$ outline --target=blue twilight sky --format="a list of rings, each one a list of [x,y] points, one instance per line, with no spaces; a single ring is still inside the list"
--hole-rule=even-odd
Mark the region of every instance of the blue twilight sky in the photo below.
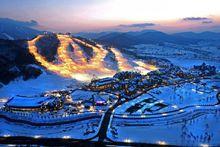
[[[68,31],[72,32],[89,31],[116,30],[125,31],[130,30],[153,29],[169,32],[188,31],[204,31],[208,30],[215,31],[220,31],[220,0],[0,0],[0,17],[7,18],[5,17],[23,21],[36,20],[39,24],[38,28],[42,29],[46,29],[54,31],[61,31],[63,32]]]

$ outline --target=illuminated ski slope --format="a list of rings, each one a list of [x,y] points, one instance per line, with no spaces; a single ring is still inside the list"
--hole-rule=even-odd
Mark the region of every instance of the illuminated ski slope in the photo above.
[[[40,35],[30,41],[28,41],[28,45],[30,53],[34,55],[35,59],[43,66],[50,71],[54,72],[64,77],[74,78],[80,81],[90,81],[92,78],[97,77],[101,78],[114,75],[118,71],[111,69],[104,66],[104,59],[109,51],[103,49],[101,45],[97,45],[95,46],[76,38],[73,38],[67,35],[57,35],[57,39],[60,41],[60,45],[57,49],[57,55],[59,63],[48,62],[47,59],[38,52],[38,48],[36,46],[36,42],[41,38],[45,36]],[[114,48],[110,48],[115,55],[116,61],[118,65],[120,71],[135,70],[145,73],[145,72],[157,69],[155,66],[147,64],[141,61],[133,61],[137,66],[133,66],[129,64],[127,59],[123,57],[121,52]],[[81,44],[93,50],[93,56],[88,62],[82,50],[78,44]],[[69,47],[72,45],[73,49],[71,53],[76,59],[71,58]]]

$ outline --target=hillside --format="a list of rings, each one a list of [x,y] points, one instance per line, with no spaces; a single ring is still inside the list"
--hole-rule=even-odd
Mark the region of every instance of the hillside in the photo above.
[[[103,43],[108,45],[112,45],[118,47],[129,47],[140,44],[159,44],[170,43],[182,45],[197,44],[205,41],[210,43],[219,45],[220,35],[220,33],[210,32],[204,32],[198,33],[190,32],[186,32],[171,34],[169,34],[162,32],[154,30],[142,30],[142,31],[122,32],[110,32],[90,33],[83,33],[83,37],[95,39],[98,42]],[[98,35],[95,37],[96,33]]]
[[[34,27],[38,25],[38,23],[36,21],[32,20],[29,22],[24,22],[11,19],[7,18],[0,18],[0,39],[7,39],[11,40],[22,39],[30,39],[42,33],[42,31],[37,30],[32,27]]]

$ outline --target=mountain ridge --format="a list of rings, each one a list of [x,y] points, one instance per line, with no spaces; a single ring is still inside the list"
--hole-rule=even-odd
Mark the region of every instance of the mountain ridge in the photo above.
[[[87,33],[83,33],[77,34],[75,35],[82,35],[83,37],[93,39],[98,42],[119,47],[128,47],[133,45],[142,44],[159,44],[167,42],[169,43],[178,44],[185,44],[183,45],[192,44],[196,44],[202,41],[216,41],[220,40],[220,33],[206,31],[206,32],[197,33],[195,32],[185,32],[169,34],[160,31],[154,30],[143,30],[141,31],[118,32],[99,32],[97,36],[96,37],[96,33],[92,33],[90,32],[88,36]],[[92,38],[89,37],[93,36],[92,37]]]
[[[19,21],[7,18],[0,18],[0,39],[16,40],[19,39],[30,39],[36,36],[37,35],[42,34],[43,32],[33,28],[33,27],[38,26],[38,22],[34,20],[28,21]]]

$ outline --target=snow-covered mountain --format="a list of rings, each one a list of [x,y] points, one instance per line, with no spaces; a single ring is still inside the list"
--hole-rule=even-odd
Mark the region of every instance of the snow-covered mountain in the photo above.
[[[142,31],[122,32],[110,32],[90,33],[83,33],[75,34],[81,36],[88,38],[94,39],[99,42],[102,43],[119,47],[129,47],[134,45],[143,44],[159,44],[168,43],[179,44],[183,45],[196,44],[202,42],[207,41],[213,44],[219,44],[220,33],[212,32],[204,32],[200,33],[188,32],[177,33],[173,34],[169,34],[162,32],[154,30],[142,30]]]
[[[18,77],[22,76],[24,80],[25,80],[39,76],[42,72],[40,69],[33,65],[37,64],[34,59],[32,55],[29,53],[27,48],[26,47],[26,42],[21,40],[20,41],[16,40],[17,41],[11,40],[0,40],[0,83],[6,84]]]
[[[35,78],[39,76],[43,72],[41,68],[37,67],[40,66],[40,65],[30,53],[27,47],[27,41],[25,40],[10,40],[0,39],[0,83],[7,84],[13,80],[17,78],[22,77],[23,80],[27,80],[31,78]],[[54,35],[48,35],[40,40],[37,44],[42,55],[46,57],[49,61],[53,61],[55,58],[56,50],[59,43]]]
[[[192,32],[185,32],[172,34],[175,36],[182,37],[190,39],[194,39],[207,40],[220,40],[220,33],[213,32],[207,31],[205,32],[198,33]]]
[[[19,21],[7,18],[0,18],[0,39],[7,39],[11,40],[22,39],[30,39],[42,33],[42,31],[37,30],[32,27],[35,27],[39,24],[36,21],[32,20],[29,22],[27,22]]]

